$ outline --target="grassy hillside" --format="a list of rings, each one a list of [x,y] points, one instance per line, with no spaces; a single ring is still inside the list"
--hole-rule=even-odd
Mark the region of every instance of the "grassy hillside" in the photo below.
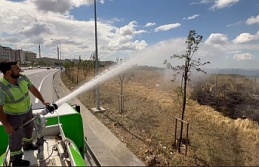
[[[99,113],[95,115],[136,155],[147,165],[165,166],[186,165],[196,166],[200,165],[213,166],[245,166],[250,165],[259,166],[259,142],[258,140],[259,128],[258,124],[247,119],[232,119],[224,116],[211,107],[198,104],[199,103],[188,98],[185,121],[189,122],[190,127],[189,132],[189,139],[190,143],[187,156],[184,155],[185,147],[182,147],[182,154],[178,154],[177,150],[174,146],[175,117],[181,118],[181,96],[177,93],[176,89],[178,85],[170,81],[172,78],[161,69],[149,68],[142,68],[132,69],[124,75],[124,109],[122,115],[118,110],[118,95],[120,91],[119,77],[112,78],[100,86],[100,96],[101,106],[107,110],[103,113]],[[92,78],[93,74],[85,78],[82,72],[79,72],[79,85],[76,84],[77,71],[70,70],[70,78],[62,72],[62,81],[72,90],[85,83]],[[88,108],[96,107],[95,94],[95,90],[83,93],[79,98],[84,105]]]

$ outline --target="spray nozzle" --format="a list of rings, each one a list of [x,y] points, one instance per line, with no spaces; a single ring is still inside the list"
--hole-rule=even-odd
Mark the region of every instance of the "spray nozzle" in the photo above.
[[[58,107],[54,102],[53,104],[46,107],[50,113],[53,113],[55,109],[56,110]]]
[[[58,107],[54,102],[52,105],[48,105],[43,111],[42,109],[42,114],[45,115],[48,113],[53,113],[55,109],[56,110]]]

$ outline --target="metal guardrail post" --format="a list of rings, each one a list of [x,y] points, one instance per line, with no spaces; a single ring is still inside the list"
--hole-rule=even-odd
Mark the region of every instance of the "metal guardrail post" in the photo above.
[[[93,160],[96,166],[101,167],[101,165],[97,158],[94,154],[92,150],[88,144],[87,142],[87,138],[85,136],[84,140],[85,150],[86,153],[87,151]]]
[[[176,143],[177,139],[177,122],[180,121],[181,123],[185,123],[186,125],[186,139],[185,146],[186,150],[185,151],[185,155],[187,155],[188,149],[188,136],[189,132],[188,134],[189,128],[189,123],[179,118],[175,117],[176,122],[175,123],[175,133],[174,137],[175,135],[174,140],[174,144],[177,145]],[[181,142],[183,141],[178,141]]]
[[[118,109],[120,114],[122,114],[124,110],[124,96],[119,94],[118,95]]]

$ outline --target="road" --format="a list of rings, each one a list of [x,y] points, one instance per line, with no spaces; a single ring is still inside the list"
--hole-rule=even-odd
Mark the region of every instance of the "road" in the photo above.
[[[53,76],[57,69],[49,69],[51,70],[43,69],[35,69],[31,70],[25,70],[23,73],[27,75],[32,81],[35,87],[37,87],[46,101],[52,103],[58,100],[58,98],[55,92],[53,85]],[[43,108],[44,106],[41,102],[30,93],[32,104],[32,108],[35,109],[39,108]]]
[[[43,69],[32,69],[28,70],[24,70],[23,74],[27,75],[32,81],[35,86],[36,87],[37,87],[42,94],[45,100],[48,102],[52,103],[58,100],[58,98],[54,89],[53,84],[53,77],[54,73],[59,69],[49,69],[51,70]],[[35,109],[40,108],[44,108],[44,105],[36,98],[30,93],[32,104],[32,108]],[[3,76],[1,72],[0,77],[2,77]]]
[[[24,70],[24,72],[23,73],[29,77],[32,81],[35,87],[37,87],[41,93],[45,101],[52,103],[58,100],[58,98],[55,92],[53,85],[53,77],[54,73],[58,70],[54,69],[49,69],[51,70],[43,69],[34,69],[30,70]],[[32,109],[43,108],[44,108],[44,106],[39,99],[36,98],[30,93],[32,104]]]

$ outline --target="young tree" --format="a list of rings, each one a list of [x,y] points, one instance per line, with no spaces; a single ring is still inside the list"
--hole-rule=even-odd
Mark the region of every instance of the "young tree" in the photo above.
[[[68,62],[67,60],[64,64],[64,66],[66,70],[65,69],[65,73],[71,80],[71,73],[72,69],[74,66],[74,62],[70,60]]]
[[[95,52],[90,56],[90,60],[92,63],[94,70],[96,70],[96,53]],[[100,59],[97,60],[100,61]]]
[[[124,81],[126,73],[127,72],[123,72],[119,74],[119,78],[120,90],[120,94],[118,96],[118,101],[119,113],[122,114],[124,110],[124,98],[123,91],[124,85]],[[126,61],[127,61],[127,59],[123,60],[123,59],[116,58],[117,64],[121,64]]]
[[[79,72],[81,64],[81,60],[82,62],[81,57],[79,54],[79,57],[77,67],[77,80],[76,81],[78,86],[79,80]]]
[[[198,50],[198,46],[202,40],[202,36],[196,34],[195,30],[190,30],[185,43],[187,44],[187,48],[186,53],[182,55],[175,54],[169,58],[174,59],[184,60],[184,64],[183,65],[173,66],[172,65],[168,60],[165,60],[164,63],[167,67],[168,69],[172,69],[174,72],[174,77],[180,75],[182,76],[183,88],[181,84],[181,92],[183,96],[182,103],[182,115],[181,119],[182,119],[181,123],[180,136],[179,141],[178,152],[180,153],[181,144],[182,140],[183,127],[183,123],[186,105],[187,84],[190,79],[191,71],[191,69],[195,69],[197,72],[201,72],[206,73],[205,71],[200,68],[200,66],[203,66],[210,63],[211,62],[208,62],[202,63],[199,57],[196,61],[193,57],[194,53]]]
[[[86,79],[86,77],[91,71],[94,67],[94,65],[91,60],[84,60],[82,63],[82,67],[84,76]]]

